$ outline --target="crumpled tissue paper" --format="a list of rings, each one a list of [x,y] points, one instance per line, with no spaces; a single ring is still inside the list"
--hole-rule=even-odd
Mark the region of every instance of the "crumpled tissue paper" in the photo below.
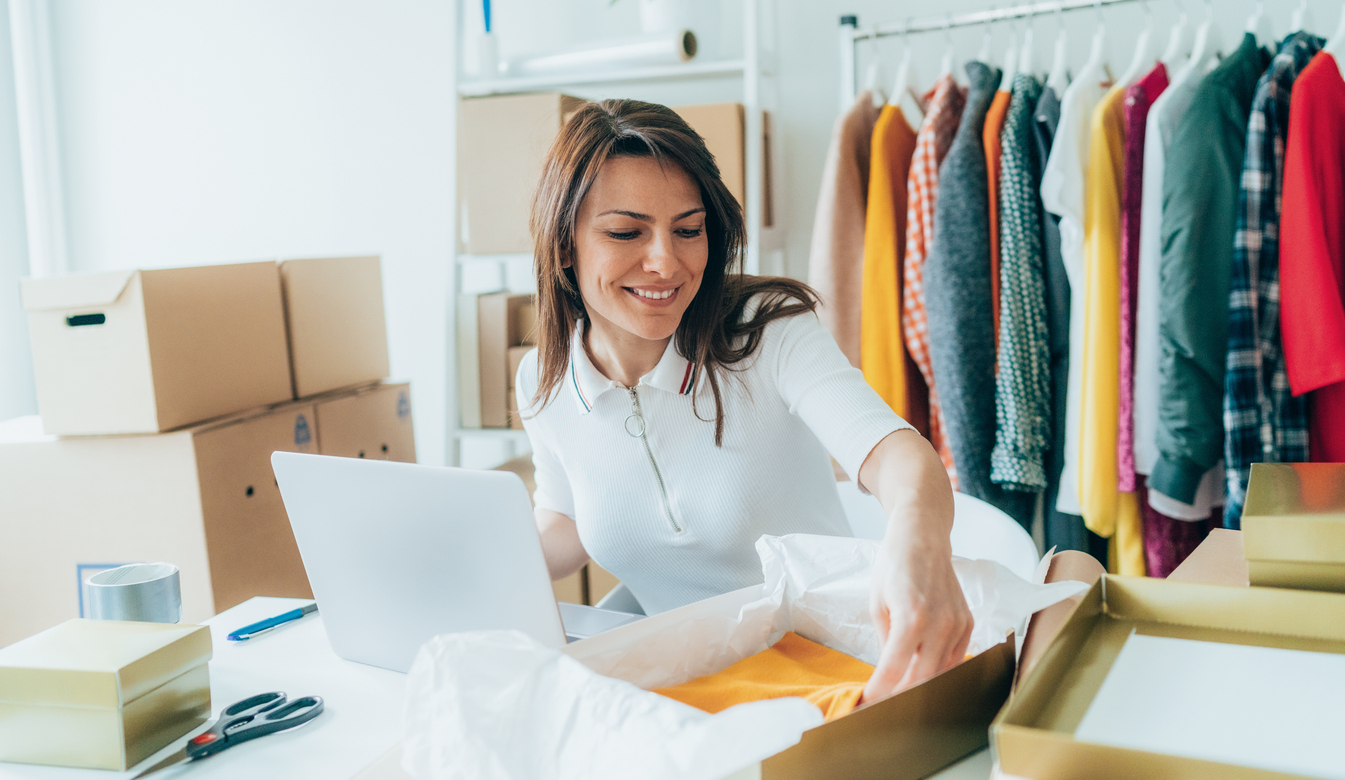
[[[636,777],[652,780],[717,779],[797,744],[803,732],[823,723],[819,709],[800,698],[786,698],[739,705],[712,715],[648,691],[710,674],[768,648],[789,630],[875,665],[880,648],[877,631],[868,611],[870,574],[878,543],[867,540],[797,534],[781,537],[764,536],[757,542],[765,583],[654,616],[555,651],[516,631],[485,631],[440,635],[422,647],[409,675],[403,767],[419,780],[600,780]],[[1033,613],[1086,589],[1084,583],[1031,584],[992,561],[954,558],[952,563],[975,621],[968,653],[979,653],[1003,641]]]

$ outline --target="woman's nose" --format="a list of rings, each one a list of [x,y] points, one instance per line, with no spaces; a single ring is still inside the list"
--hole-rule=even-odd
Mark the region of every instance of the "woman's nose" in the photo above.
[[[646,270],[664,276],[671,276],[677,264],[677,260],[674,247],[673,237],[670,232],[656,231],[650,245],[644,265]]]

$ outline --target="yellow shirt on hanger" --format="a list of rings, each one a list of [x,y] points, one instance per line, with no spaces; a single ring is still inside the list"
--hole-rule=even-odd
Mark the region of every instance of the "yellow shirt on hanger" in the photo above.
[[[1086,176],[1084,233],[1085,326],[1080,424],[1079,488],[1083,519],[1088,528],[1103,537],[1114,537],[1109,568],[1126,576],[1146,574],[1140,511],[1136,494],[1118,492],[1117,446],[1119,411],[1121,189],[1124,167],[1125,129],[1125,85],[1117,85],[1096,105],[1091,120],[1089,163]]]
[[[900,417],[910,418],[907,371],[900,311],[902,258],[906,242],[907,198],[907,179],[916,144],[916,134],[897,105],[885,105],[872,133],[869,184],[865,225],[861,309],[860,365],[867,382]]]

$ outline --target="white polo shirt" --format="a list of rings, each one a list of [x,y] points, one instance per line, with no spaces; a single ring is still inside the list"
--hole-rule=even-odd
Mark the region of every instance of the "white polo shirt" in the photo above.
[[[708,384],[670,342],[660,362],[631,389],[607,379],[591,364],[576,332],[564,385],[540,413],[527,417],[539,377],[536,349],[523,359],[514,385],[534,454],[537,505],[573,518],[590,558],[623,581],[650,615],[763,581],[754,542],[763,534],[807,533],[846,536],[852,534],[837,495],[828,451],[853,479],[873,447],[892,431],[911,427],[888,407],[844,357],[830,334],[811,313],[771,322],[756,353],[720,381],[725,410],[723,447],[714,445],[714,399]]]

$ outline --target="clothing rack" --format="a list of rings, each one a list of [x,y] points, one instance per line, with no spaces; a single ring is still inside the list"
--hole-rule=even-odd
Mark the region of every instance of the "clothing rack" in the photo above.
[[[994,24],[994,22],[1057,14],[1067,11],[1094,9],[1100,14],[1104,6],[1142,2],[1148,0],[1060,0],[1053,2],[1037,2],[1002,8],[959,14],[947,14],[942,17],[909,18],[902,22],[886,23],[860,28],[857,15],[841,15],[839,32],[841,75],[841,98],[842,111],[853,100],[857,90],[856,49],[859,42],[887,37],[943,31],[948,32],[955,28]]]

